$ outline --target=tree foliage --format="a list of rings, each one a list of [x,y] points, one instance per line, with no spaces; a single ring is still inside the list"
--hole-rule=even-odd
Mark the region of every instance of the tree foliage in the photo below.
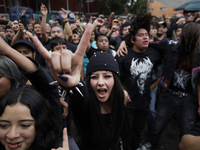
[[[133,0],[129,0],[129,3],[127,3],[126,7],[128,11],[129,12],[133,14],[139,14],[147,11],[147,0],[136,0],[138,1]]]
[[[121,14],[123,13],[125,9],[126,3],[129,0],[94,0],[94,3],[100,10],[99,14],[100,13],[104,13],[102,14],[108,15],[112,12],[115,12],[115,14]]]

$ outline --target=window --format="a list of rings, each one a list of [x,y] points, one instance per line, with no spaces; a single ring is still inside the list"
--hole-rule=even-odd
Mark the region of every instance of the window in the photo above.
[[[165,7],[163,7],[162,11],[165,12],[166,12],[167,8]]]
[[[153,12],[154,10],[152,7],[150,10],[149,8],[149,12]]]
[[[160,10],[158,11],[163,12],[161,11],[166,12],[167,8],[166,7],[162,7],[158,9]]]

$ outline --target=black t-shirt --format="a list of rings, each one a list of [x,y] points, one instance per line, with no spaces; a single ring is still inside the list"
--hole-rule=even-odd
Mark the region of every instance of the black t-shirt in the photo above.
[[[121,81],[123,85],[127,91],[130,97],[132,102],[128,103],[127,102],[127,107],[130,108],[138,108],[147,107],[149,104],[150,100],[150,96],[151,76],[152,70],[155,64],[157,64],[161,59],[160,53],[156,50],[152,48],[148,48],[145,52],[141,53],[137,53],[134,51],[129,46],[128,51],[128,55],[123,56],[125,57],[120,57],[116,56],[120,69],[121,77]]]
[[[174,71],[174,73],[170,84],[169,89],[176,91],[180,91],[188,93],[192,93],[191,75],[191,71],[186,71],[188,70],[182,69],[177,67]]]

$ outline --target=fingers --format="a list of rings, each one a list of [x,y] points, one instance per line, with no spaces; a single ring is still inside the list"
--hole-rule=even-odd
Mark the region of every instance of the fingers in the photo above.
[[[54,72],[58,72],[56,73],[61,75],[64,74],[70,74],[71,70],[71,65],[72,53],[68,50],[66,50],[61,53],[57,52],[53,52],[51,55],[51,59],[52,67],[54,71]]]
[[[90,22],[92,25],[92,16],[90,16],[89,24]]]
[[[51,56],[52,67],[54,71],[55,71],[61,74],[62,73],[61,64],[60,60],[61,54],[57,52],[53,52]]]
[[[71,67],[72,53],[68,50],[66,50],[62,52],[61,59],[61,66],[62,70],[61,71],[65,74],[70,74],[71,72]]]
[[[64,128],[63,131],[63,147],[65,150],[69,150],[68,137],[67,132],[67,128]]]
[[[88,47],[88,42],[89,42],[92,31],[92,24],[90,23],[88,23],[85,31],[82,37],[79,45],[77,51],[76,49],[75,56],[78,57],[78,56],[81,58],[79,58],[81,62],[83,59],[84,55],[86,51],[87,45]]]
[[[99,18],[96,19],[97,25],[102,26],[103,24],[103,19]]]
[[[47,50],[41,43],[36,36],[33,36],[32,39],[35,47],[41,55],[42,55],[45,60],[50,61],[51,57],[50,53],[47,51]]]
[[[122,49],[120,47],[117,51],[117,53],[118,57],[123,56],[124,58],[123,52],[122,54]]]
[[[63,8],[60,9],[64,12],[65,12],[67,11]]]
[[[122,55],[124,58],[124,55],[122,51],[123,51],[122,49],[119,53],[121,57]]]

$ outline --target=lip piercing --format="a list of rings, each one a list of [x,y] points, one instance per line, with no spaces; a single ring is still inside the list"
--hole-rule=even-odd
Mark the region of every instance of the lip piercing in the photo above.
[[[18,145],[18,147],[21,147],[21,145]]]

